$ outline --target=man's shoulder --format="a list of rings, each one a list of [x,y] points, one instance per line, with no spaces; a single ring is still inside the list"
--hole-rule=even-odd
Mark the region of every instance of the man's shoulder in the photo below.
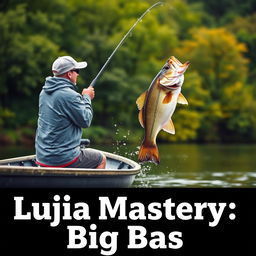
[[[68,98],[78,97],[80,94],[73,89],[69,87],[67,87],[60,89],[58,92],[59,96],[65,97]]]
[[[66,106],[75,104],[77,102],[81,103],[83,99],[81,94],[80,94],[71,88],[67,87],[66,88],[62,88],[62,89],[58,91],[58,95],[56,99],[59,103],[61,105],[65,104],[64,105]]]

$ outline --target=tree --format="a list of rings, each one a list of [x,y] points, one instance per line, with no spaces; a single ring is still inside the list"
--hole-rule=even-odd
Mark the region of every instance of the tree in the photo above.
[[[191,31],[192,39],[182,42],[182,46],[176,51],[178,56],[184,56],[191,61],[191,71],[196,72],[202,79],[204,89],[208,91],[210,96],[203,109],[203,117],[198,136],[199,139],[208,140],[224,140],[228,141],[232,136],[232,140],[236,136],[245,138],[248,134],[252,124],[250,121],[244,122],[248,107],[243,103],[248,100],[248,95],[250,95],[250,88],[246,85],[247,71],[247,59],[242,56],[246,49],[244,44],[238,42],[233,34],[222,28],[212,29],[202,28]]]
[[[235,34],[239,41],[245,43],[246,46],[248,50],[245,54],[246,57],[250,60],[249,65],[249,81],[250,83],[255,81],[256,77],[256,65],[255,61],[256,57],[256,28],[254,24],[256,23],[256,13],[253,14],[245,17],[235,17],[232,23],[228,23],[226,26],[228,30]],[[255,89],[254,95],[256,96],[256,91]]]
[[[243,103],[244,99],[254,100],[248,95],[256,93],[251,84],[247,85],[248,63],[244,55],[254,61],[254,31],[250,24],[255,18],[234,19],[235,23],[227,29],[221,28],[215,29],[199,28],[211,16],[202,11],[202,2],[191,4],[184,0],[175,0],[156,8],[146,15],[115,55],[96,85],[96,97],[93,102],[95,115],[93,125],[100,134],[109,137],[115,123],[127,130],[141,131],[137,118],[136,98],[148,88],[151,82],[171,54],[184,61],[189,59],[192,63],[185,75],[183,91],[189,102],[189,107],[178,106],[173,116],[177,132],[175,136],[160,135],[161,140],[215,140],[233,132],[234,136],[240,134],[243,139],[255,129],[255,120],[251,118],[249,105]],[[38,108],[38,97],[46,76],[51,75],[51,64],[57,56],[70,55],[79,60],[86,60],[89,65],[79,76],[79,92],[84,87],[88,86],[124,35],[139,17],[155,1],[117,0],[75,0],[37,1],[23,0],[21,5],[19,0],[3,1],[0,4],[0,129],[7,130],[23,129],[24,126],[29,126],[34,134]],[[250,84],[254,81],[254,63],[250,62]],[[250,51],[246,52],[245,44],[238,42],[233,34],[227,30],[233,31],[240,41],[245,43]]]

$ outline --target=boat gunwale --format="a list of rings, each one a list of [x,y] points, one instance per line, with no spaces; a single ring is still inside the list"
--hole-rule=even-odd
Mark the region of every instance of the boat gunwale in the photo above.
[[[108,158],[123,162],[128,165],[132,166],[132,169],[95,169],[73,168],[66,168],[44,167],[22,166],[6,165],[10,163],[22,161],[29,161],[35,158],[35,155],[24,156],[0,160],[0,176],[7,175],[17,175],[21,176],[31,174],[38,176],[44,175],[55,176],[89,176],[93,175],[97,176],[122,175],[135,175],[139,173],[141,168],[139,164],[134,161],[124,157],[104,151],[100,151],[105,154],[107,158]],[[3,164],[8,163],[5,165]]]

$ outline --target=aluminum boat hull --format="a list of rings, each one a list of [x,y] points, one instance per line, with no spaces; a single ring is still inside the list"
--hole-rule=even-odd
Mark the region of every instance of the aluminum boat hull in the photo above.
[[[0,160],[0,188],[122,188],[131,187],[136,175],[140,172],[141,166],[135,162],[127,158],[114,154],[106,152],[102,152],[106,155],[107,159],[106,169],[95,169],[73,168],[63,168],[41,167],[37,166],[35,162],[35,155]]]

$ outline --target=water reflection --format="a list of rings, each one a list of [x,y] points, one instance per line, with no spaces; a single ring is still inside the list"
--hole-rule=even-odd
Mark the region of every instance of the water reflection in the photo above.
[[[157,166],[150,164],[143,165],[143,172],[137,177],[133,186],[138,187],[256,187],[256,158],[254,157],[256,154],[256,145],[222,145],[218,144],[210,145],[183,144],[179,145],[169,144],[167,145],[159,145],[161,157],[161,164]]]
[[[149,163],[143,164],[141,172],[136,178],[133,187],[256,187],[256,145],[238,145],[234,144],[230,145],[217,144],[209,145],[187,144],[173,144],[159,144],[159,149],[161,158],[161,162],[159,166]],[[119,154],[136,161],[138,151],[137,146],[118,143],[118,145],[106,146],[101,145],[95,148]],[[0,159],[6,158],[34,154],[34,149],[21,147],[5,148],[0,148]]]
[[[149,174],[144,177],[138,176],[133,186],[136,187],[256,187],[256,177],[255,173],[250,173],[236,172],[234,176],[234,172],[229,172],[224,174],[207,172],[202,172],[196,174],[193,176],[186,173],[176,174],[164,174],[160,176],[158,175]]]

